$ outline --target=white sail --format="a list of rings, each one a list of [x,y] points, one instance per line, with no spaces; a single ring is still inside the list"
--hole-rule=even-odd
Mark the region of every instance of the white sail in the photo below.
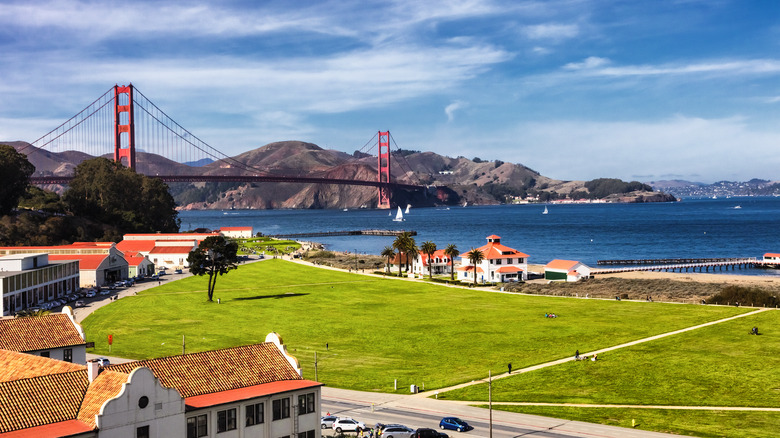
[[[546,205],[545,208],[542,214],[548,214],[548,210]]]
[[[411,206],[410,204],[407,204],[406,208],[404,213],[407,214],[409,214]]]
[[[397,212],[396,216],[393,220],[393,221],[397,221],[399,222],[404,220],[403,217],[403,213],[400,206],[399,206],[397,210]]]

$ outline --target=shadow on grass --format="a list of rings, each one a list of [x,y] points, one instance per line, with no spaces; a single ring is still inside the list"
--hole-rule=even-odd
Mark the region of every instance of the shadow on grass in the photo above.
[[[234,300],[248,300],[269,299],[278,299],[294,297],[310,295],[307,293],[283,293],[285,294],[266,295],[247,297],[234,298]]]

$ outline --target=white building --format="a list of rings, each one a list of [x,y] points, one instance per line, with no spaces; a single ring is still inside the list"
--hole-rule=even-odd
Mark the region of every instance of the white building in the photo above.
[[[489,282],[504,282],[523,281],[527,280],[528,262],[528,255],[514,249],[501,244],[500,236],[490,234],[487,238],[487,244],[477,249],[484,255],[484,260],[475,266],[471,264],[465,253],[461,254],[461,266],[457,269],[459,279],[465,281],[474,281],[475,274],[478,283]]]
[[[76,321],[72,310],[69,306],[65,306],[61,313],[50,314],[29,318],[0,318],[0,349],[30,354],[80,364],[86,364],[86,349],[85,334],[82,328]]]
[[[229,238],[249,238],[253,237],[253,227],[249,226],[244,227],[222,227],[219,229],[220,233]]]
[[[415,274],[428,275],[430,266],[430,270],[433,275],[449,275],[451,272],[450,258],[445,253],[443,248],[435,251],[430,259],[427,254],[419,253],[415,259],[413,270]]]
[[[0,305],[0,316],[10,316],[22,310],[38,306],[43,303],[77,292],[79,285],[80,274],[78,261],[49,262],[49,254],[35,252],[0,256],[0,294],[2,298]]]
[[[0,349],[0,405],[4,406],[0,433],[42,438],[68,436],[88,437],[185,438],[215,437],[226,438],[250,437],[265,438],[320,438],[320,383],[302,379],[297,360],[288,354],[278,335],[270,333],[265,343],[101,367],[93,361],[86,367]],[[13,374],[2,370],[15,370]]]
[[[590,267],[578,261],[555,259],[545,265],[545,279],[552,281],[560,281],[575,282],[583,278],[588,278],[590,275]]]

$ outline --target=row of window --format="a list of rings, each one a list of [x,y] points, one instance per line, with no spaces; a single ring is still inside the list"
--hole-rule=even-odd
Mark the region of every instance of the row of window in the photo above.
[[[187,438],[197,438],[208,436],[208,413],[187,418]],[[217,411],[217,432],[219,433],[237,429],[237,408],[232,408]],[[244,406],[245,414],[245,426],[248,427],[264,423],[265,419],[264,412],[264,403],[257,403]],[[291,399],[288,397],[272,401],[272,421],[290,418]],[[309,393],[298,396],[298,414],[301,415],[315,412],[315,393]],[[299,438],[314,438],[314,431],[309,431],[299,434]]]
[[[67,348],[63,349],[63,359],[61,360],[68,362],[73,362],[73,352],[72,348]],[[42,351],[40,354],[41,357],[45,357],[49,358],[50,356],[50,351]]]

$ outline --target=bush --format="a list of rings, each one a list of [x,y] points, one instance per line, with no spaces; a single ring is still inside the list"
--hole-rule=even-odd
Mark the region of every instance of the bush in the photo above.
[[[742,305],[748,305],[762,307],[772,307],[777,306],[780,301],[777,296],[763,289],[753,287],[733,286],[734,285],[725,287],[717,294],[707,299],[705,303],[712,304],[734,305],[738,303]]]

